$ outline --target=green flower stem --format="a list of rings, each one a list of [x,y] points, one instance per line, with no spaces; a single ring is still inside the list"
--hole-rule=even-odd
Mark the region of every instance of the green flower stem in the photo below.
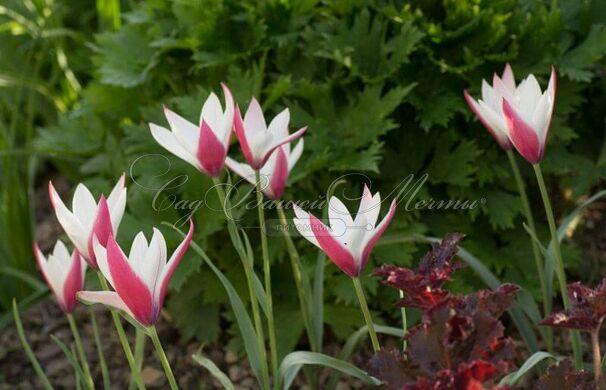
[[[507,153],[511,167],[518,189],[526,219],[527,225],[536,237],[538,237],[533,216],[523,180],[520,173],[519,168],[512,150],[508,150]],[[547,290],[543,264],[539,247],[537,243],[531,239],[533,254],[542,292],[544,311],[544,315],[547,316],[551,314],[551,300]]]
[[[142,367],[144,358],[144,352],[145,348],[146,336],[142,330],[138,328],[136,328],[134,353],[135,363],[137,367],[138,372],[141,372]],[[130,384],[129,389],[134,389],[136,385],[132,379]]]
[[[74,318],[72,314],[68,313],[66,315],[74,340],[77,352],[79,356],[82,366],[87,388],[94,389],[94,383],[91,375],[89,366],[86,357],[78,329]]]
[[[551,235],[556,262],[556,273],[559,283],[563,303],[566,310],[570,307],[570,300],[567,291],[567,284],[564,265],[554,217],[553,211],[542,173],[542,171],[539,164],[533,164],[533,166],[540,190]],[[583,364],[582,347],[579,331],[571,331],[571,338],[575,363],[576,368],[581,368]]]
[[[311,325],[311,319],[310,315],[311,309],[311,290],[308,277],[303,268],[299,254],[287,229],[283,229],[283,235],[287,245],[293,273],[299,298],[300,306],[306,331],[313,351],[320,352],[321,347],[313,328]],[[280,201],[275,201],[278,216],[283,227],[288,226],[286,217]]]
[[[263,199],[261,179],[259,171],[255,171],[256,181],[257,205],[261,239],[263,263],[266,300],[268,324],[268,329],[271,359],[272,374],[274,379],[274,388],[280,388],[280,377],[278,367],[277,348],[274,323],[270,265],[269,258],[268,244],[267,240],[265,218],[263,207]]]
[[[111,390],[111,381],[108,370],[107,364],[104,356],[103,347],[100,338],[99,334],[95,315],[92,309],[89,309],[90,317],[93,330],[94,338],[98,354],[98,357],[103,379],[104,390]]]
[[[364,316],[365,321],[368,328],[374,352],[378,352],[380,349],[380,345],[376,333],[370,312],[367,303],[362,286],[358,277],[353,277],[352,280],[359,303]]]
[[[167,358],[158,336],[155,326],[150,326],[152,327],[148,328],[150,337],[160,360],[172,390],[177,390],[178,386]]]
[[[44,388],[48,390],[52,390],[53,388],[48,378],[41,367],[38,360],[35,355],[28,342],[25,335],[17,306],[15,298],[12,302],[13,310],[13,315],[18,335],[25,352],[29,359]]]
[[[266,358],[266,352],[263,325],[261,319],[258,300],[254,288],[253,274],[254,272],[252,261],[249,261],[245,253],[244,246],[239,235],[235,222],[228,214],[229,199],[226,195],[218,178],[213,178],[214,186],[219,198],[221,205],[224,209],[228,226],[228,231],[233,244],[240,257],[246,276],[250,299],[258,344],[260,352],[263,358],[263,378],[261,378],[264,389],[269,389],[269,373]]]
[[[406,336],[407,332],[407,316],[405,307],[401,308],[402,323],[403,331],[403,335]],[[407,348],[407,342],[405,338],[403,341],[403,350],[404,352]],[[404,292],[401,290],[399,291],[400,299],[404,299]]]
[[[111,315],[123,349],[130,368],[132,377],[137,385],[138,389],[146,389],[142,379],[139,371],[136,364],[132,351],[129,344],[123,327],[120,318],[119,314],[112,310],[111,311]],[[101,272],[97,272],[98,279],[103,290],[110,291],[107,282]]]

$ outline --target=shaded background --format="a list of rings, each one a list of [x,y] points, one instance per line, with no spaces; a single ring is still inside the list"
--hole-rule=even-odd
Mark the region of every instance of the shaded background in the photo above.
[[[2,325],[10,323],[6,312],[14,295],[24,309],[48,295],[34,288],[29,276],[38,277],[30,247],[36,236],[47,250],[57,237],[46,193],[47,179],[62,183],[62,194],[69,199],[76,182],[83,182],[96,193],[108,192],[123,171],[129,176],[127,213],[120,228],[119,240],[126,244],[137,231],[180,219],[188,210],[155,211],[152,206],[154,190],[175,176],[187,174],[187,183],[164,193],[177,199],[199,200],[212,182],[158,146],[149,133],[147,122],[163,124],[162,103],[194,122],[209,91],[219,92],[219,82],[227,82],[240,106],[246,106],[251,95],[258,97],[267,113],[274,115],[287,106],[291,111],[291,130],[308,124],[304,154],[292,173],[284,200],[318,200],[332,181],[344,174],[354,173],[338,191],[340,196],[358,197],[364,182],[370,182],[373,190],[388,195],[407,175],[429,173],[428,181],[418,194],[419,199],[486,199],[473,211],[424,210],[405,212],[403,202],[387,234],[392,239],[418,233],[439,236],[453,230],[468,235],[463,245],[505,281],[518,283],[539,297],[529,239],[522,227],[521,206],[505,154],[473,117],[462,96],[466,87],[477,97],[483,77],[489,80],[510,61],[518,80],[533,71],[544,87],[553,63],[559,73],[556,106],[543,167],[560,217],[602,187],[606,171],[604,57],[606,53],[606,1],[560,0],[289,1],[154,0],[150,1],[3,0],[0,6],[0,262]],[[175,275],[167,308],[182,338],[213,342],[227,329],[233,348],[241,346],[222,285],[191,250]],[[349,279],[331,265],[326,266],[325,317],[331,338],[343,339],[363,324]],[[236,254],[230,246],[222,215],[203,206],[193,215],[198,228],[195,238],[241,291],[245,291],[245,279]],[[606,240],[592,232],[605,230],[599,212],[593,222],[599,229],[582,228],[581,240],[567,240],[563,249],[570,280],[594,281],[600,277],[600,247]],[[292,319],[299,310],[285,247],[280,238],[270,241],[278,324]],[[370,273],[378,263],[413,264],[427,246],[410,243],[377,247],[366,272]],[[392,308],[393,292],[380,288],[375,278],[363,277],[371,308],[385,320],[397,324],[398,312]],[[304,329],[296,320],[292,327],[280,327],[278,337],[284,353],[298,342]],[[453,287],[464,292],[485,286],[469,269],[458,275]],[[542,207],[529,167],[520,159],[537,219],[542,220]],[[295,240],[310,270],[316,260],[316,250],[303,239]],[[149,153],[163,154],[173,163],[167,173],[164,159],[140,159],[131,171],[132,162]],[[169,247],[174,247],[180,238],[164,225]],[[244,212],[242,219],[254,226],[256,212]],[[548,239],[546,224],[541,223],[540,238]],[[249,235],[257,242],[258,231],[250,228]]]

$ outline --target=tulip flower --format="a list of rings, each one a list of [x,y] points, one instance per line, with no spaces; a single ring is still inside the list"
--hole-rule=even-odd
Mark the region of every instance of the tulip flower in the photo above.
[[[503,149],[507,151],[512,149],[512,145],[508,135],[508,128],[503,113],[502,102],[504,97],[511,97],[515,95],[516,91],[516,84],[511,66],[507,64],[501,78],[495,73],[493,76],[493,85],[491,86],[484,80],[482,80],[482,99],[477,101],[469,95],[467,90],[464,91],[465,98],[471,109],[501,147]]]
[[[225,84],[221,84],[225,99],[225,109],[224,111],[216,94],[211,93],[203,105],[198,126],[192,123],[165,107],[164,111],[170,130],[152,123],[149,124],[152,135],[159,144],[173,154],[187,162],[203,173],[211,177],[218,177],[223,167],[230,143],[234,116],[234,102],[231,92]]]
[[[365,185],[359,208],[356,217],[352,218],[345,205],[336,197],[331,197],[328,211],[330,228],[313,215],[305,212],[294,204],[294,209],[296,216],[294,220],[295,226],[302,236],[325,252],[328,257],[345,273],[353,278],[357,278],[363,270],[376,243],[391,221],[396,210],[396,200],[392,201],[388,213],[377,226],[380,209],[381,199],[379,192],[373,196]]]
[[[134,239],[128,258],[124,253],[110,233],[105,249],[95,238],[94,249],[100,271],[115,291],[82,291],[78,293],[78,299],[90,303],[100,303],[123,311],[143,326],[148,327],[152,326],[157,320],[163,305],[169,282],[173,274],[190,244],[194,230],[194,225],[190,220],[190,229],[185,239],[181,242],[168,261],[166,243],[164,238],[160,231],[154,228],[152,240],[148,243],[143,232],[138,233]]]
[[[279,113],[267,127],[261,107],[256,99],[253,96],[243,120],[240,113],[239,107],[236,107],[236,112],[234,118],[234,127],[243,153],[249,165],[256,171],[260,170],[277,148],[294,140],[302,136],[308,127],[304,127],[289,136],[288,127],[290,116],[288,108]]]
[[[78,252],[75,248],[71,256],[62,241],[57,241],[51,254],[46,258],[41,251],[36,243],[34,243],[34,252],[35,258],[47,284],[55,297],[58,304],[64,313],[69,314],[75,309],[77,302],[76,297],[76,293],[82,289],[84,281],[84,276],[86,269],[86,264]]]
[[[49,180],[49,196],[58,220],[66,233],[76,248],[88,263],[91,268],[98,269],[92,245],[93,234],[95,235],[101,244],[105,245],[110,234],[116,235],[117,231],[125,210],[127,194],[125,186],[125,175],[123,174],[114,187],[107,199],[102,195],[98,204],[88,188],[82,184],[77,185],[72,202],[72,212],[68,209],[59,196],[52,184]]]
[[[555,99],[556,83],[556,73],[553,67],[547,89],[543,93],[538,82],[532,74],[520,83],[513,96],[504,96],[502,103],[503,113],[508,129],[509,138],[520,154],[531,164],[536,164],[541,161],[544,153],[547,134],[552,116]]]
[[[302,138],[292,150],[289,143],[283,145],[274,151],[260,170],[260,175],[262,179],[263,193],[272,200],[276,200],[281,198],[284,192],[287,182],[289,174],[300,157],[304,147],[304,142]],[[228,157],[226,160],[226,166],[251,184],[256,185],[255,172],[251,166],[247,164],[238,162]]]

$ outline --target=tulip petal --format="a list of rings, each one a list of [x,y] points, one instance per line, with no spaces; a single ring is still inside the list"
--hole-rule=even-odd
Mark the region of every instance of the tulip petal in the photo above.
[[[276,140],[266,149],[264,158],[263,158],[261,166],[264,165],[268,158],[270,157],[274,150],[283,145],[291,142],[302,136],[307,130],[307,127],[303,127],[294,133],[285,138],[283,138]]]
[[[315,236],[311,230],[310,218],[310,214],[301,209],[300,207],[293,203],[293,210],[296,216],[293,220],[295,227],[300,234],[302,236],[319,248],[322,248],[316,239]]]
[[[222,140],[226,150],[227,150],[229,146],[232,133],[232,128],[234,123],[234,119],[235,105],[233,96],[230,90],[225,83],[220,83],[223,90],[225,101],[225,110],[223,113],[223,135],[217,137]]]
[[[239,176],[249,182],[251,185],[256,185],[255,172],[248,164],[240,163],[234,160],[227,156],[225,163],[227,167]]]
[[[165,116],[169,124],[171,130],[182,147],[190,153],[188,154],[195,154],[197,143],[198,145],[199,131],[198,126],[197,126],[164,106],[164,110]]]
[[[99,270],[112,287],[115,289],[114,283],[111,274],[107,258],[107,252],[106,248],[101,245],[98,240],[94,235],[93,237],[93,248],[97,264]]]
[[[215,177],[219,176],[223,167],[227,152],[222,142],[217,137],[206,122],[203,119],[200,129],[200,136],[198,140],[197,158],[204,171],[211,177]]]
[[[126,304],[115,291],[79,291],[76,295],[77,299],[85,303],[90,304],[99,303],[115,309],[122,310],[130,316],[134,318],[135,317]]]
[[[150,123],[150,130],[154,139],[164,148],[174,155],[187,162],[200,171],[200,166],[195,156],[195,154],[191,153],[183,147],[172,132],[160,126]]]
[[[103,194],[102,195],[97,208],[97,215],[92,228],[92,231],[89,237],[87,246],[88,252],[88,258],[87,260],[92,269],[98,269],[93,244],[93,237],[96,237],[101,246],[106,246],[109,236],[113,234],[113,231],[110,214],[107,202]]]
[[[300,139],[297,144],[288,155],[288,165],[289,173],[293,168],[294,166],[298,161],[302,154],[304,147],[304,139]],[[287,149],[286,150],[290,149],[290,144],[286,144],[282,147]]]
[[[243,154],[246,159],[251,166],[253,166],[255,161],[251,149],[249,145],[247,136],[243,121],[241,115],[240,110],[237,105],[235,109],[234,120],[234,128]]]
[[[62,280],[61,276],[58,272],[54,272],[48,266],[48,262],[41,251],[36,243],[34,243],[33,250],[35,259],[46,283],[53,294],[61,310],[67,313],[68,312],[67,308],[62,291],[61,284],[62,286]]]
[[[222,109],[220,101],[217,95],[212,91],[206,100],[203,105],[200,117],[199,124],[201,126],[203,122],[206,122],[209,127],[216,131],[222,130],[223,109]]]
[[[506,65],[501,79],[506,88],[513,92],[514,91],[515,91],[516,86],[515,79],[512,68],[511,67],[509,63],[506,64]]]
[[[352,254],[338,241],[333,237],[329,228],[313,215],[309,214],[311,229],[320,247],[333,262],[339,268],[348,275],[352,277],[356,277],[359,276],[359,271],[356,266]]]
[[[116,292],[128,307],[137,321],[146,326],[153,324],[157,318],[154,311],[152,297],[151,293],[144,281],[134,272],[121,249],[111,234],[107,243],[107,257],[109,268]]]
[[[328,214],[330,226],[334,229],[336,226],[340,226],[342,225],[346,228],[354,226],[354,222],[352,218],[350,213],[347,208],[342,202],[341,200],[334,196],[332,196],[329,201],[328,210]]]
[[[86,266],[77,250],[74,250],[71,259],[71,266],[65,279],[63,285],[62,293],[64,298],[65,308],[66,312],[72,312],[75,308],[77,304],[76,293],[82,289],[83,285],[83,267],[87,267]]]
[[[91,232],[96,217],[97,203],[94,198],[94,197],[87,187],[80,183],[77,186],[73,196],[72,205],[72,211],[74,215],[80,222],[85,231]]]
[[[397,204],[395,199],[393,199],[389,210],[387,214],[379,224],[365,245],[362,254],[358,272],[361,272],[367,264],[369,257],[373,249],[377,242],[385,231],[389,225],[392,219],[395,214]]]
[[[355,226],[361,226],[361,223],[359,221],[359,217],[364,216],[367,223],[374,227],[376,223],[380,209],[380,195],[378,192],[374,197],[365,183],[359,206],[354,222]]]
[[[244,117],[243,123],[247,132],[246,136],[251,137],[256,135],[260,133],[264,133],[267,131],[267,127],[262,109],[259,103],[255,97],[252,97]]]
[[[124,214],[126,205],[127,197],[127,191],[125,187],[125,174],[123,173],[107,198],[107,202],[111,217],[111,221],[113,230],[112,231],[115,236]]]
[[[509,136],[511,141],[521,155],[532,164],[535,164],[541,161],[543,154],[543,146],[534,129],[524,121],[513,107],[509,103],[507,100],[503,100],[503,110],[509,129]]]
[[[269,193],[265,192],[270,198],[275,200],[281,198],[283,194],[288,178],[289,171],[288,170],[288,164],[286,156],[282,148],[278,148],[275,154],[277,154],[273,172],[271,175],[270,180]]]
[[[171,257],[163,268],[154,292],[154,298],[157,303],[158,301],[158,310],[162,309],[170,280],[181,260],[188,248],[193,237],[194,231],[194,225],[192,220],[190,218],[190,227],[187,235],[181,243],[173,253]]]
[[[498,126],[493,118],[489,117],[486,109],[482,108],[474,98],[470,96],[467,90],[464,90],[464,96],[466,101],[476,116],[497,142],[501,148],[507,151],[511,149],[512,145],[508,138],[506,134],[499,130]]]
[[[67,235],[80,252],[86,254],[87,252],[87,237],[83,227],[79,220],[75,216],[65,205],[56,191],[51,181],[49,181],[48,188],[50,200],[55,212],[57,219]]]
[[[282,139],[288,136],[288,126],[290,119],[290,115],[289,110],[290,109],[286,108],[275,116],[270,123],[267,129],[267,133],[271,136],[272,140],[277,140]]]

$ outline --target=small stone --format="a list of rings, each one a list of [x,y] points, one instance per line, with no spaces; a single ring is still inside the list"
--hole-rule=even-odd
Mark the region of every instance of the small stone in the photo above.
[[[242,378],[243,374],[243,372],[240,367],[236,366],[230,366],[228,370],[228,374],[229,378],[233,381],[237,381]]]
[[[160,384],[164,376],[163,372],[153,367],[147,366],[143,368],[141,373],[142,379],[145,385],[148,386],[156,385]]]
[[[232,364],[237,362],[238,361],[238,357],[236,353],[232,351],[227,351],[225,355],[225,362],[228,364]]]

